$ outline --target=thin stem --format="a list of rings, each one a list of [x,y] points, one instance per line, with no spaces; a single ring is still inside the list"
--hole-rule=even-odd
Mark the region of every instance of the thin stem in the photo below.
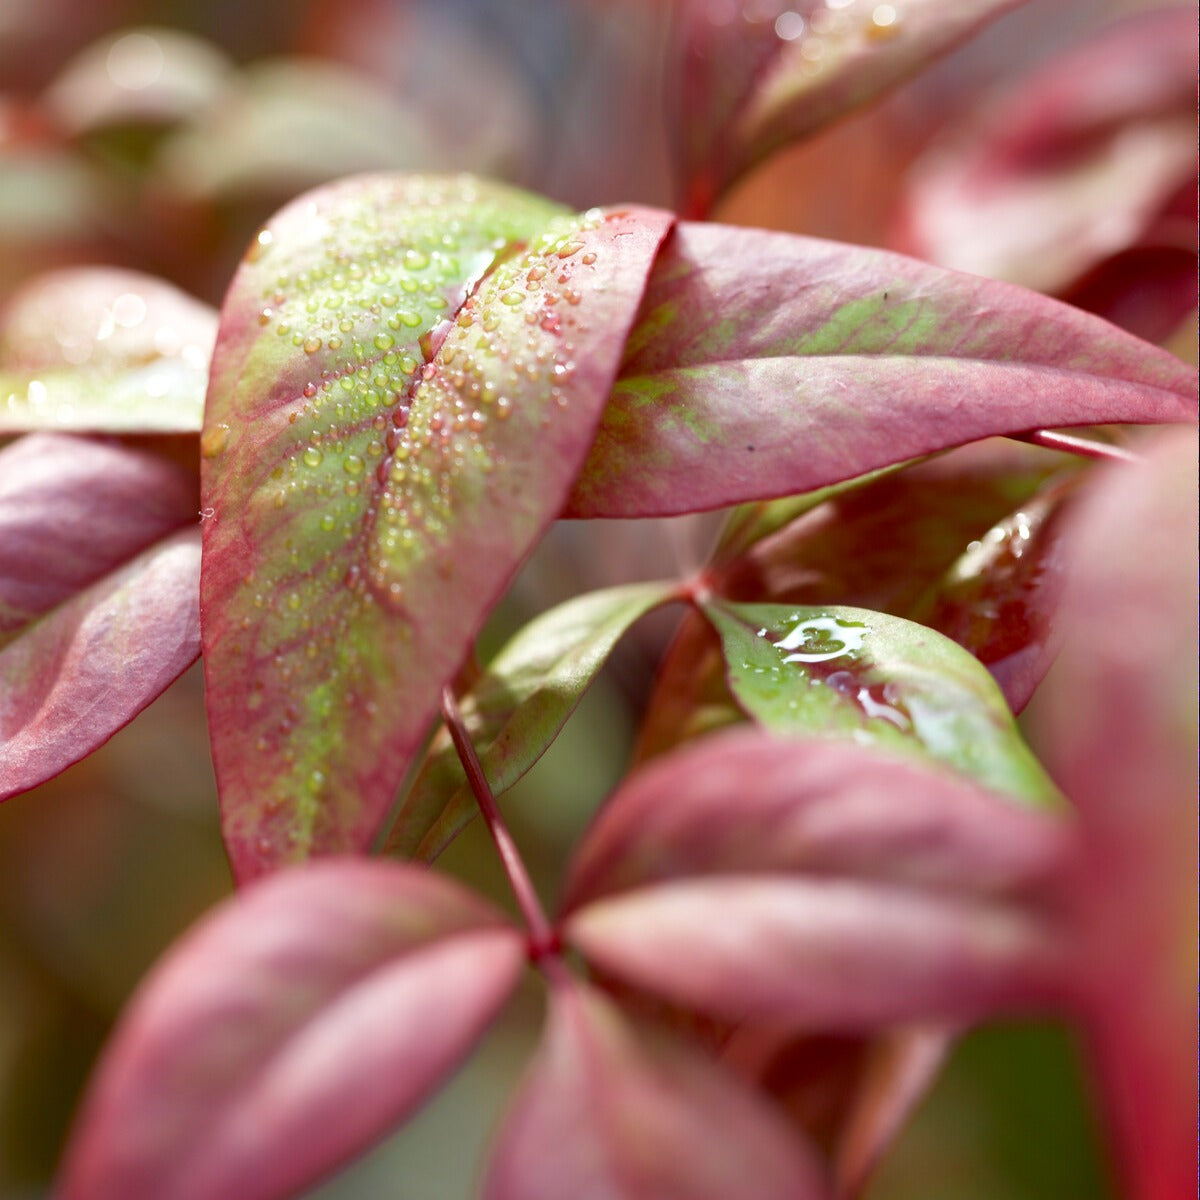
[[[1096,459],[1126,463],[1142,462],[1141,456],[1117,446],[1060,432],[1047,430],[1039,430],[1025,434],[1010,435],[1013,439],[1055,450]]]
[[[538,962],[550,958],[561,963],[557,958],[559,948],[557,936],[547,917],[514,841],[503,820],[464,722],[453,691],[447,686],[442,691],[442,714],[484,820],[495,844],[519,907],[528,929],[531,959]]]

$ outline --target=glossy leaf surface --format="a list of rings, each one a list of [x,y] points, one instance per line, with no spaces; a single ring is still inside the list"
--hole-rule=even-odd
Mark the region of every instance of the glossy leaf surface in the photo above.
[[[215,515],[206,524],[202,589],[209,714],[227,845],[240,879],[311,853],[363,848],[372,839],[483,617],[547,524],[555,517],[591,438],[668,215],[643,210],[567,216],[541,199],[467,178],[366,176],[302,197],[273,219],[238,272],[224,308],[202,444],[204,503]]]
[[[1065,861],[1066,822],[1017,807],[973,783],[900,756],[864,746],[812,739],[782,739],[754,727],[713,736],[654,762],[628,778],[601,811],[582,842],[568,877],[567,909],[632,888],[700,876],[781,873],[884,881],[981,895],[1042,890]]]
[[[992,788],[1034,804],[1054,804],[1056,791],[1021,738],[1000,691],[981,664],[955,643],[924,626],[867,610],[835,606],[812,608],[802,606],[709,604],[704,611],[722,638],[730,688],[747,713],[772,731],[844,738],[921,755],[944,763]]]
[[[667,515],[810,490],[981,437],[1051,427],[1103,423],[1195,420],[1196,373],[1178,360],[1089,315],[1012,286],[946,271],[892,254],[777,233],[683,222],[660,255],[613,396],[567,511],[576,516]]]
[[[1145,1200],[1192,1193],[1196,1189],[1195,1128],[1197,1076],[1181,1048],[1196,1039],[1197,680],[1195,534],[1197,526],[1197,447],[1194,432],[1177,431],[1147,446],[1147,462],[1099,471],[1063,537],[1070,555],[1063,604],[1065,642],[1036,702],[1047,733],[1046,761],[1080,810],[1084,861],[1078,896],[1077,946],[1086,962],[1088,1016],[1127,1194]]]
[[[615,644],[638,618],[671,598],[676,585],[651,583],[614,588],[580,596],[540,615],[513,636],[460,703],[463,719],[494,795],[503,793],[528,771],[549,746],[606,661]],[[408,796],[402,803],[386,847],[389,853],[433,859],[475,813],[475,801],[448,733],[440,731]]]
[[[451,882],[412,868],[346,859],[283,873],[221,906],[186,937],[143,985],[106,1054],[78,1121],[57,1193],[65,1200],[167,1195],[179,1200],[283,1200],[367,1146],[421,1103],[454,1069],[510,993],[525,955],[521,936],[492,909]]]
[[[683,161],[691,184],[691,206],[699,213],[749,167],[786,142],[808,135],[883,92],[1023,0],[906,0],[893,6],[854,1],[825,4],[817,0],[775,0],[740,6],[717,0],[682,0],[676,6],[682,52],[678,80]]]
[[[1062,948],[1046,923],[1014,906],[885,883],[761,874],[672,881],[605,898],[575,910],[564,923],[564,935],[595,967],[672,1001],[733,1022],[768,1021],[807,1031],[865,1031],[918,1020],[969,1020],[1007,1009],[1046,1005],[1058,990]]]
[[[57,435],[30,435],[0,453],[0,799],[28,789],[89,754],[134,717],[195,660],[199,652],[199,534],[194,486],[184,473],[159,458],[123,447]]]
[[[579,984],[557,986],[551,994],[549,1024],[534,1065],[500,1133],[483,1189],[484,1200],[560,1200],[565,1196],[642,1200],[679,1196],[694,1200],[724,1200],[740,1194],[762,1200],[814,1200],[832,1195],[812,1156],[767,1104],[694,1050],[675,1043],[642,1041],[609,1000]]]
[[[113,268],[73,268],[42,275],[26,284],[8,303],[0,327],[0,433],[38,430],[124,432],[194,432],[200,428],[216,323],[213,310],[167,283],[146,275]]]

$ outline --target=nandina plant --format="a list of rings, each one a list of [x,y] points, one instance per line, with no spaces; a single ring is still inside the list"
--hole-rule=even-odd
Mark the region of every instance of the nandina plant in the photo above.
[[[999,1013],[1060,1012],[1087,1034],[1106,1095],[1115,1152],[1133,1195],[1166,1199],[1193,1185],[1192,1079],[1177,1053],[1194,1020],[1178,985],[1178,957],[1190,934],[1182,847],[1195,845],[1188,714],[1194,714],[1194,657],[1178,652],[1194,616],[1194,579],[1180,548],[1195,530],[1194,431],[1135,437],[1112,426],[1195,423],[1195,373],[1173,355],[1073,306],[1006,284],[879,251],[613,205],[580,213],[507,185],[463,175],[366,174],[310,191],[283,208],[257,234],[232,280],[219,316],[167,285],[138,274],[85,268],[34,278],[9,302],[0,346],[1,421],[24,435],[0,451],[0,796],[27,790],[97,748],[202,653],[225,844],[239,892],[191,931],[146,980],[110,1044],[80,1112],[57,1187],[61,1197],[291,1197],[403,1121],[447,1078],[533,970],[546,984],[546,1034],[489,1154],[482,1194],[522,1200],[565,1195],[802,1198],[857,1194],[957,1032]],[[734,25],[677,5],[681,192],[690,218],[704,215],[747,167],[943,50],[1011,3],[828,6],[823,57],[803,53],[806,9]],[[632,764],[564,867],[561,904],[549,912],[539,900],[497,799],[536,764],[619,642],[640,618],[680,606]],[[478,633],[527,558],[556,519],[651,518],[727,509],[705,564],[657,581],[602,588],[542,612],[485,663],[475,656]],[[515,896],[515,919],[428,865],[478,812],[492,835]],[[842,1047],[818,1136],[776,1068],[811,1040],[838,1034]],[[1038,693],[1052,716],[1045,764],[1026,745],[1013,715]],[[200,435],[200,519],[181,437]],[[719,90],[703,67],[734,46],[733,70]]]

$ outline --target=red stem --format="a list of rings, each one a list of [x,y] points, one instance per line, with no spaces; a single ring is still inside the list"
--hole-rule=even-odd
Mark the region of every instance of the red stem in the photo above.
[[[1011,435],[1013,439],[1055,450],[1090,458],[1127,463],[1134,463],[1142,461],[1140,456],[1132,452],[1113,445],[1056,431],[1040,430],[1031,433]]]
[[[546,915],[515,843],[503,820],[464,722],[453,692],[448,686],[442,691],[442,714],[484,820],[495,844],[529,933],[529,950],[531,959],[547,968],[551,974],[562,967],[558,954],[560,948],[558,938]]]

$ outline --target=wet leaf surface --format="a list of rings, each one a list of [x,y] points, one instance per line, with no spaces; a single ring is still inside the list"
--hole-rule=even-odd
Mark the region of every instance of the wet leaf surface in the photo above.
[[[381,176],[346,181],[301,198],[280,213],[256,241],[225,302],[202,443],[204,504],[215,514],[206,524],[202,585],[209,714],[227,845],[240,880],[315,852],[364,848],[373,838],[480,623],[542,531],[557,514],[593,433],[651,262],[671,218],[645,209],[568,215],[543,200],[469,178]]]

